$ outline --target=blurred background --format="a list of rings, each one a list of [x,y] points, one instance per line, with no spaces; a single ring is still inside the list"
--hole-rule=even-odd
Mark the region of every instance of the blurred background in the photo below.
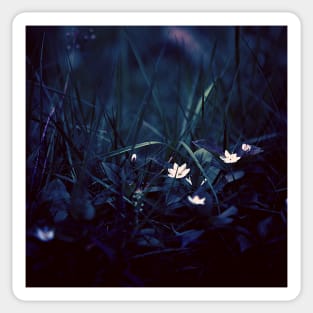
[[[71,72],[71,81],[66,91],[67,96],[76,92],[71,89],[76,88],[81,99],[85,101],[84,112],[91,108],[86,104],[95,105],[96,114],[103,109],[111,112],[121,107],[118,118],[122,138],[127,136],[129,122],[135,118],[150,84],[153,84],[153,98],[144,117],[145,122],[140,134],[142,141],[160,139],[160,135],[175,134],[176,121],[182,123],[185,110],[176,108],[185,108],[197,103],[204,91],[213,83],[214,88],[205,104],[205,121],[194,135],[198,137],[211,137],[214,141],[222,139],[224,110],[226,106],[231,133],[235,139],[241,136],[249,138],[272,132],[277,124],[277,115],[286,116],[286,100],[287,77],[286,70],[287,58],[286,27],[209,27],[27,27],[27,83],[41,80],[52,89],[40,96],[53,98],[51,103],[43,108],[47,115],[54,103],[54,98],[64,91],[67,75]],[[162,130],[165,118],[168,122],[168,133],[164,134]],[[39,103],[32,102],[32,112],[39,108]],[[33,86],[33,93],[39,93],[39,87]],[[282,129],[280,123],[277,128]]]

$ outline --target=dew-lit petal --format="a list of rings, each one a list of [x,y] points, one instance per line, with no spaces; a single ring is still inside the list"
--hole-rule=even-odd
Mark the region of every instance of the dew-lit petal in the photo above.
[[[197,195],[196,195],[193,197],[189,196],[187,197],[190,203],[191,203],[195,205],[205,205],[205,202],[206,198],[204,197],[205,198],[201,198]]]
[[[184,171],[180,173],[182,177],[183,177],[187,176],[190,171],[190,169],[185,169]]]
[[[174,163],[173,168],[168,169],[169,174],[167,175],[170,177],[179,179],[185,177],[190,171],[190,169],[186,169],[187,165],[185,162],[182,166],[178,166],[178,164],[176,163]]]
[[[185,163],[178,168],[182,171],[186,169],[187,164]]]
[[[243,143],[241,148],[242,148],[243,151],[248,152],[251,150],[251,145]]]
[[[46,242],[54,239],[54,236],[55,234],[53,229],[49,229],[45,227],[43,228],[37,228],[35,232],[35,236],[40,240]]]
[[[174,178],[176,174],[176,171],[173,169],[168,169],[169,174],[167,175],[170,177]]]
[[[136,154],[132,154],[131,158],[131,162],[135,162],[137,158],[137,155]]]

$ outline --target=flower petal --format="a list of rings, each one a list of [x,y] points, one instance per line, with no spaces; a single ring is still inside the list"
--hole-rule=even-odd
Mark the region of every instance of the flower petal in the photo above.
[[[187,164],[185,163],[179,167],[180,172],[181,171],[184,171],[186,168]]]
[[[167,175],[170,177],[175,178],[176,173],[177,172],[173,170],[175,169],[170,169],[172,168],[168,169],[169,174]]]
[[[240,158],[241,157],[237,157],[237,154],[233,154],[233,156],[232,154],[230,159],[232,163],[233,163],[237,162]]]
[[[54,239],[55,234],[53,229],[44,228],[44,229],[37,228],[36,231],[35,235],[39,240],[44,241],[44,242],[49,241]]]
[[[186,198],[190,201],[188,202],[194,203],[194,200],[193,199],[190,195]]]
[[[241,148],[242,148],[243,151],[248,152],[251,150],[251,145],[243,143]]]
[[[189,196],[187,197],[190,203],[191,203],[195,205],[204,205],[205,203],[206,198],[204,197],[205,198],[201,198],[197,195],[196,195],[193,197]]]
[[[190,172],[190,168],[189,168],[187,169],[186,169],[181,173],[182,177],[188,176],[186,175]]]

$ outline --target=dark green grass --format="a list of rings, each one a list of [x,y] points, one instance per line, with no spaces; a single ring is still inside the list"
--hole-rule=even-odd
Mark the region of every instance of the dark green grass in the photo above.
[[[201,287],[287,286],[287,142],[286,27],[206,27],[180,28],[187,42],[166,36],[178,28],[152,27],[27,27],[27,66],[26,122],[27,128],[26,174],[27,192],[26,206],[27,228],[27,286],[79,287],[120,286]],[[192,185],[184,179],[173,179],[167,175],[174,163],[187,164]],[[47,226],[54,231],[54,239],[46,242],[36,238],[36,230]],[[220,159],[225,150],[243,155],[237,163],[226,164]],[[205,199],[205,205],[192,205],[187,198],[196,194]],[[243,142],[256,147],[256,153],[245,153],[240,150]]]

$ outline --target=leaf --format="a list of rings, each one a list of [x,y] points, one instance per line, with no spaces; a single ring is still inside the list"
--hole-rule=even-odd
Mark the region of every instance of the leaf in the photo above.
[[[53,208],[53,210],[50,209],[51,212],[55,211],[54,217],[54,221],[57,223],[62,221],[66,219],[68,215],[68,214],[67,210],[63,210],[59,208]]]
[[[53,202],[64,201],[66,202],[70,200],[70,194],[68,193],[64,184],[60,179],[54,179],[45,187],[41,195],[41,201],[47,202],[51,201]]]
[[[233,217],[238,213],[238,209],[235,206],[231,206],[223,212],[217,216],[210,218],[212,224],[217,225],[223,225],[232,223],[234,219]]]
[[[86,220],[90,220],[94,218],[95,214],[95,209],[90,200],[86,200],[84,210],[84,216],[83,216]]]
[[[228,183],[233,182],[242,178],[245,174],[245,172],[243,171],[234,171],[234,172],[227,174],[224,176],[226,180]]]
[[[185,196],[179,195],[173,193],[169,195],[166,200],[166,204],[169,206],[170,206],[177,203],[181,202]]]
[[[84,237],[85,237],[87,233],[87,229],[86,228],[83,224],[79,223],[78,223],[72,219],[66,219],[56,225],[56,235],[57,239],[62,241],[69,242],[76,242],[80,240]]]
[[[270,216],[270,217],[264,219],[258,223],[257,229],[259,234],[262,238],[266,238],[267,236],[270,232],[273,227],[273,217]]]
[[[119,173],[121,172],[121,169],[116,165],[112,163],[110,163],[102,162],[101,165],[108,179],[115,185],[116,185],[119,183],[120,179]]]
[[[187,230],[187,231],[179,233],[177,236],[181,237],[181,247],[184,248],[188,246],[191,243],[197,240],[204,232],[204,230]]]
[[[220,206],[218,197],[216,192],[213,186],[210,181],[210,179],[206,173],[202,166],[197,159],[192,151],[186,143],[182,141],[180,141],[180,143],[188,153],[202,174],[207,180],[207,183],[213,194],[213,195],[218,207],[219,210],[220,208]]]
[[[136,237],[136,242],[138,246],[144,247],[148,247],[159,248],[163,247],[163,245],[160,240],[159,241],[156,237],[156,233],[155,229],[151,228],[145,228],[140,230]]]
[[[243,150],[241,144],[239,147],[231,146],[228,150],[233,153],[237,153],[238,156],[242,158],[247,156],[256,155],[264,151],[263,150],[263,149],[257,146],[245,143],[247,146],[247,150]],[[199,148],[202,148],[208,151],[217,156],[224,155],[224,151],[219,147],[215,145],[212,144],[209,140],[203,139],[198,139],[200,140],[192,141],[193,144]]]
[[[234,171],[232,172],[231,172],[222,176],[222,179],[218,179],[220,180],[215,185],[216,190],[220,191],[228,184],[236,181],[242,178],[245,174],[245,172],[243,171]]]
[[[77,181],[76,177],[72,176],[74,177],[70,177],[58,174],[55,174],[53,175],[65,181],[67,181],[73,184],[75,184]]]
[[[111,262],[115,260],[116,255],[115,251],[108,245],[106,243],[99,240],[95,238],[94,237],[92,241],[98,248],[102,249],[101,250]]]
[[[95,207],[93,206],[89,192],[85,190],[78,188],[72,196],[71,201],[71,211],[73,216],[79,219],[90,220],[94,218],[95,214]]]
[[[283,208],[282,209],[280,213],[281,215],[282,221],[283,219],[284,224],[287,224],[287,198],[286,201],[286,206]]]
[[[93,205],[98,206],[100,206],[111,201],[112,199],[107,191],[103,191],[99,193],[93,198]]]
[[[224,153],[221,148],[217,147],[219,146],[213,145],[209,140],[203,139],[199,139],[201,140],[192,141],[193,144],[199,148],[202,148],[216,155],[223,155]]]
[[[238,234],[236,238],[237,243],[238,241],[239,247],[240,252],[243,252],[251,247],[253,244],[247,237],[241,234]]]
[[[242,145],[239,146],[241,147],[237,147],[235,153],[236,151],[237,155],[241,157],[241,158],[249,156],[256,155],[263,152],[263,149],[257,146],[253,145],[251,145],[246,143]],[[246,145],[247,149],[246,147],[247,150],[244,150],[242,149],[243,145]]]
[[[146,193],[148,193],[163,192],[168,190],[163,186],[150,186],[152,187],[148,187],[144,189],[145,194]]]
[[[207,88],[204,93],[199,100],[197,104],[197,105],[193,111],[190,111],[191,117],[189,130],[190,129],[191,132],[195,127],[200,117],[201,113],[201,109],[203,108],[204,99],[204,97],[206,101],[211,92],[214,86],[214,85],[213,81]]]
[[[200,164],[204,167],[208,165],[211,161],[213,157],[211,153],[208,151],[202,148],[201,148],[194,152],[194,153],[195,156],[198,160]]]
[[[64,184],[60,179],[54,179],[45,187],[41,194],[40,199],[40,203],[47,203],[50,205],[49,210],[55,222],[59,222],[65,220],[68,215],[68,210],[70,202],[70,194],[68,193]]]
[[[110,152],[104,155],[104,158],[109,158],[120,155],[133,150],[141,148],[146,147],[153,145],[164,145],[164,143],[156,141],[148,141],[139,144],[127,146],[127,147],[120,148],[116,150]]]
[[[238,213],[238,209],[234,206],[230,206],[229,208],[222,212],[219,216],[219,217],[224,218],[236,215]]]

